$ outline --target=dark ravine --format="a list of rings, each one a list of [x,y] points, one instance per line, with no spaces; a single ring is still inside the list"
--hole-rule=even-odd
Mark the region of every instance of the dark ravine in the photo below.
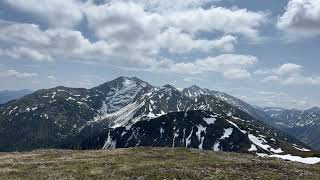
[[[301,153],[299,149],[310,148],[298,140],[281,132],[263,122],[262,117],[252,114],[252,106],[224,93],[206,90],[206,93],[191,93],[185,94],[186,90],[180,91],[170,85],[155,87],[137,78],[118,77],[119,78],[90,89],[59,87],[37,91],[20,99],[12,101],[0,106],[0,151],[15,151],[30,150],[42,148],[53,148],[94,149],[106,147],[113,147],[112,143],[108,145],[108,137],[117,142],[115,147],[152,146],[161,146],[170,147],[175,146],[208,149],[213,149],[220,138],[232,128],[231,136],[220,140],[216,150],[220,150],[236,152],[259,152],[268,154],[277,153]],[[212,124],[207,123],[202,119],[215,116],[217,120]],[[161,123],[166,123],[163,134],[164,139],[159,139]],[[186,135],[191,135],[187,141],[191,144],[186,143]],[[136,135],[136,138],[129,138]],[[142,132],[150,132],[145,134]]]

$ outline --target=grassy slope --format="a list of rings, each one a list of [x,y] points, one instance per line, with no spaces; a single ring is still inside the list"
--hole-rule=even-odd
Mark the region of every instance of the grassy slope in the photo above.
[[[307,165],[298,163],[288,162],[276,159],[267,159],[245,154],[204,151],[187,149],[147,148],[131,148],[129,149],[120,149],[100,151],[81,151],[59,150],[48,150],[19,153],[0,153],[0,179],[102,179],[199,179],[240,179],[238,178],[247,179],[280,179],[295,178],[320,179],[320,165]]]

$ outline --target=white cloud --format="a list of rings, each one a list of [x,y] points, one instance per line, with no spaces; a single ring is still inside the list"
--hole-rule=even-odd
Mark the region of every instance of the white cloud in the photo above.
[[[254,39],[259,39],[259,33],[257,29],[265,23],[267,22],[267,14],[262,12],[255,12],[249,11],[245,9],[229,9],[221,7],[212,7],[208,9],[196,8],[198,9],[190,9],[183,11],[176,12],[170,13],[165,15],[168,20],[168,23],[173,26],[192,33],[203,32],[222,32],[230,34],[239,34]]]
[[[111,63],[115,65],[126,66],[130,66],[134,65],[138,67],[145,66],[153,60],[149,60],[142,56],[139,56],[138,51],[136,55],[124,53],[118,45],[114,43],[110,43],[103,40],[99,40],[95,42],[92,42],[88,39],[84,37],[80,31],[65,29],[49,29],[44,31],[40,30],[38,26],[15,23],[11,22],[0,27],[0,32],[4,29],[13,29],[9,27],[14,26],[16,30],[6,36],[6,38],[0,36],[0,42],[7,45],[7,49],[0,49],[0,55],[15,58],[23,59],[28,58],[39,61],[51,61],[57,58],[70,59],[74,59],[82,61],[98,61]],[[16,31],[20,30],[26,27],[31,38],[25,38]],[[46,40],[46,42],[35,40],[37,35]],[[23,47],[28,44],[28,48]]]
[[[77,0],[40,0],[42,1],[36,0],[27,0],[29,1],[21,0],[4,0],[4,2],[17,9],[23,11],[34,14],[41,18],[43,18],[48,21],[49,25],[53,27],[72,27],[78,24],[83,18],[82,7],[84,4]]]
[[[205,59],[199,59],[193,62],[185,63],[184,62],[178,63],[170,63],[163,69],[169,68],[169,70],[177,73],[186,74],[197,74],[209,72],[213,72],[222,73],[225,78],[232,79],[246,79],[251,77],[251,73],[249,72],[249,68],[256,64],[258,60],[256,57],[248,55],[225,54],[214,57],[209,57]]]
[[[223,51],[230,52],[234,50],[234,46],[237,42],[237,38],[233,36],[229,35],[224,36],[219,39],[212,40],[200,39],[196,39],[189,34],[181,32],[182,31],[174,28],[170,28],[165,31],[159,35],[159,44],[162,48],[166,48],[167,49],[172,53],[187,53],[193,50],[198,50],[206,52],[208,52],[214,49],[218,49]]]
[[[172,23],[173,17],[153,12],[147,12],[143,7],[138,4],[119,2],[114,2],[97,6],[92,4],[93,5],[88,6],[85,12],[88,20],[89,26],[94,32],[97,38],[116,44],[119,49],[126,50],[128,54],[135,52],[146,53],[146,55],[153,55],[158,53],[161,48],[167,49],[172,53],[187,53],[194,49],[195,49],[207,52],[213,49],[218,49],[229,52],[233,51],[235,43],[237,42],[237,38],[231,35],[227,35],[215,40],[206,39],[202,39],[184,31],[189,30],[182,27],[177,27]]]
[[[95,33],[98,38],[103,39],[111,40],[119,42],[125,42],[129,43],[136,42],[139,40],[146,40],[152,38],[155,34],[159,33],[159,24],[161,24],[161,17],[154,13],[147,13],[142,7],[137,4],[131,3],[115,2],[113,3],[108,3],[98,6],[93,4],[87,7],[85,11],[88,20],[89,26]]]
[[[270,69],[259,69],[254,72],[255,74],[260,75],[264,75],[273,74],[278,76],[279,75],[285,75],[300,74],[302,71],[303,67],[300,65],[292,63],[287,63],[283,64],[278,67]]]
[[[37,61],[53,61],[52,57],[50,55],[44,54],[41,53],[34,49],[23,47],[18,47],[20,48],[6,49],[0,49],[0,56],[8,56],[15,59],[29,59]]]
[[[320,85],[320,76],[310,76],[298,75],[294,75],[296,76],[291,76],[286,78],[285,80],[284,78],[283,84],[294,85],[306,85],[304,84],[313,85]]]
[[[223,75],[227,78],[232,79],[247,79],[251,77],[251,73],[249,72],[245,69],[232,69],[228,70],[227,69],[224,73],[223,71]]]
[[[13,77],[23,79],[28,78],[32,78],[37,76],[39,75],[35,73],[31,73],[19,72],[13,69],[8,69],[10,70],[0,70],[0,78],[3,77]]]
[[[42,31],[40,30],[39,26],[34,24],[18,23],[9,22],[0,20],[0,41],[2,41],[8,43],[27,45],[34,44],[45,45],[49,44],[49,39],[46,34]]]
[[[173,4],[172,0],[113,0],[113,1],[132,2],[136,3],[151,11],[155,11],[159,12],[164,13],[175,11],[186,10],[184,9],[195,8],[200,7],[210,3],[214,3],[219,1],[221,0],[175,0]]]
[[[5,2],[18,9],[44,17],[49,23],[49,29],[40,29],[38,25],[6,22],[0,27],[0,42],[5,47],[0,54],[22,59],[27,58],[40,61],[47,61],[59,59],[81,61],[87,63],[95,62],[127,68],[133,68],[146,70],[163,69],[167,68],[171,72],[194,74],[210,72],[217,72],[228,78],[235,79],[244,79],[252,76],[248,69],[258,61],[252,56],[229,54],[224,54],[204,59],[194,60],[190,59],[185,62],[176,62],[167,58],[182,54],[185,55],[193,51],[199,51],[203,57],[210,56],[213,50],[218,50],[226,52],[233,52],[239,36],[244,36],[253,39],[259,39],[259,29],[266,21],[267,14],[263,12],[255,12],[243,9],[217,7],[213,6],[205,8],[201,6],[212,1],[208,0],[195,1],[191,0],[177,2],[180,7],[167,12],[155,9],[153,4],[161,4],[160,8],[175,4],[169,1],[143,1],[139,2],[134,0],[122,1],[116,1],[112,0],[100,5],[95,4],[90,1],[86,2],[77,0],[65,1],[59,0],[55,1],[51,0],[41,2],[34,0],[26,2],[19,0],[7,1]],[[87,25],[91,34],[94,38],[88,38],[81,32],[72,28],[82,21],[85,16],[86,20],[82,25]],[[161,52],[162,48],[168,50],[169,56]],[[201,32],[208,32],[211,36],[203,36]],[[20,33],[23,29],[27,33]],[[217,34],[224,34],[218,38]]]
[[[284,14],[278,18],[277,27],[282,30],[289,32],[291,34],[302,36],[306,36],[308,37],[313,36],[320,35],[320,0],[290,0],[288,3],[286,10]]]
[[[297,74],[301,73],[302,70],[302,66],[297,64],[289,63],[288,63],[281,65],[277,70],[276,68],[276,73],[280,75],[288,75]]]
[[[285,64],[279,66],[279,67],[271,69],[259,70],[255,71],[254,74],[259,75],[265,75],[267,76],[263,78],[262,82],[277,82],[286,85],[306,85],[304,84],[313,85],[320,85],[320,76],[315,75],[313,76],[308,76],[304,75],[303,68],[303,66],[296,64],[291,63],[287,63]]]

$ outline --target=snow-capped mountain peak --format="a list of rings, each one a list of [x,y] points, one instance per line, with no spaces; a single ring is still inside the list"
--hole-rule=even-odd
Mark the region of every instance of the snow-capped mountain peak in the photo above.
[[[3,134],[8,134],[16,139],[16,141],[22,140],[21,146],[23,149],[23,139],[12,132],[18,131],[10,126],[10,122],[14,122],[21,125],[16,127],[20,129],[26,128],[32,129],[34,133],[28,133],[33,136],[38,133],[42,133],[42,129],[32,126],[40,121],[47,126],[53,127],[55,131],[49,138],[43,137],[43,139],[49,142],[58,144],[63,141],[70,142],[68,137],[72,138],[79,133],[83,136],[91,136],[94,131],[92,128],[99,131],[110,128],[123,128],[127,129],[132,125],[160,117],[169,113],[174,113],[181,112],[182,115],[190,111],[196,110],[207,111],[214,114],[218,114],[225,118],[231,117],[237,120],[237,125],[243,121],[243,128],[248,129],[246,132],[251,129],[259,129],[260,132],[270,129],[270,132],[265,132],[273,137],[280,133],[271,129],[254,116],[255,108],[244,102],[227,94],[200,88],[195,86],[186,89],[182,92],[170,85],[166,85],[159,87],[155,87],[137,78],[121,77],[90,89],[82,89],[58,87],[46,90],[41,90],[20,100],[0,106],[0,126],[2,121],[4,129]],[[230,127],[227,127],[222,131],[227,133],[219,141],[227,138],[231,132]],[[41,148],[41,141],[34,140],[37,145],[35,148]],[[30,126],[25,126],[25,120],[31,121]],[[7,140],[3,140],[7,145],[13,142]],[[201,129],[205,125],[196,124]],[[202,131],[198,131],[197,137],[204,138],[198,134]],[[252,148],[250,143],[246,149]],[[237,126],[233,126],[234,132]],[[183,128],[180,133],[183,135]],[[202,143],[199,147],[204,147]]]
[[[188,88],[183,89],[182,92],[184,95],[190,98],[196,98],[202,95],[210,95],[211,93],[212,92],[208,89],[203,89],[195,85],[192,86]]]

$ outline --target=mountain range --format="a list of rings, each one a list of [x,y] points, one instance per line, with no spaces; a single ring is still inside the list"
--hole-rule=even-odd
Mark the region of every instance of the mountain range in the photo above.
[[[171,85],[165,85],[161,87],[156,87],[137,78],[120,77],[90,89],[78,88],[59,87],[39,90],[23,97],[0,106],[0,151],[13,151],[30,150],[42,148],[100,149],[133,147],[140,146],[173,147],[182,147],[204,149],[218,151],[242,152],[268,155],[277,154],[299,154],[310,151],[309,143],[298,136],[283,129],[296,127],[298,121],[293,121],[292,126],[283,128],[275,125],[281,122],[285,123],[289,119],[282,119],[282,115],[276,115],[267,109],[253,106],[225,93],[193,86],[180,91]],[[305,118],[303,122],[310,122]],[[306,124],[302,128],[311,124]]]
[[[268,114],[271,118],[266,122],[274,127],[283,131],[295,137],[315,149],[320,149],[320,107],[315,107],[305,110],[290,109],[278,108],[273,108],[268,107],[264,108],[259,108]]]
[[[249,114],[257,119],[261,120],[270,125],[282,131],[295,137],[301,141],[315,149],[320,149],[320,107],[314,107],[306,110],[288,109],[276,107],[263,107],[253,106],[239,99],[222,92],[216,91],[212,91],[208,89],[203,89],[197,86],[192,86],[189,88],[187,88],[182,91],[184,94],[190,97],[196,97],[202,95],[211,95],[228,103],[236,107]]]

